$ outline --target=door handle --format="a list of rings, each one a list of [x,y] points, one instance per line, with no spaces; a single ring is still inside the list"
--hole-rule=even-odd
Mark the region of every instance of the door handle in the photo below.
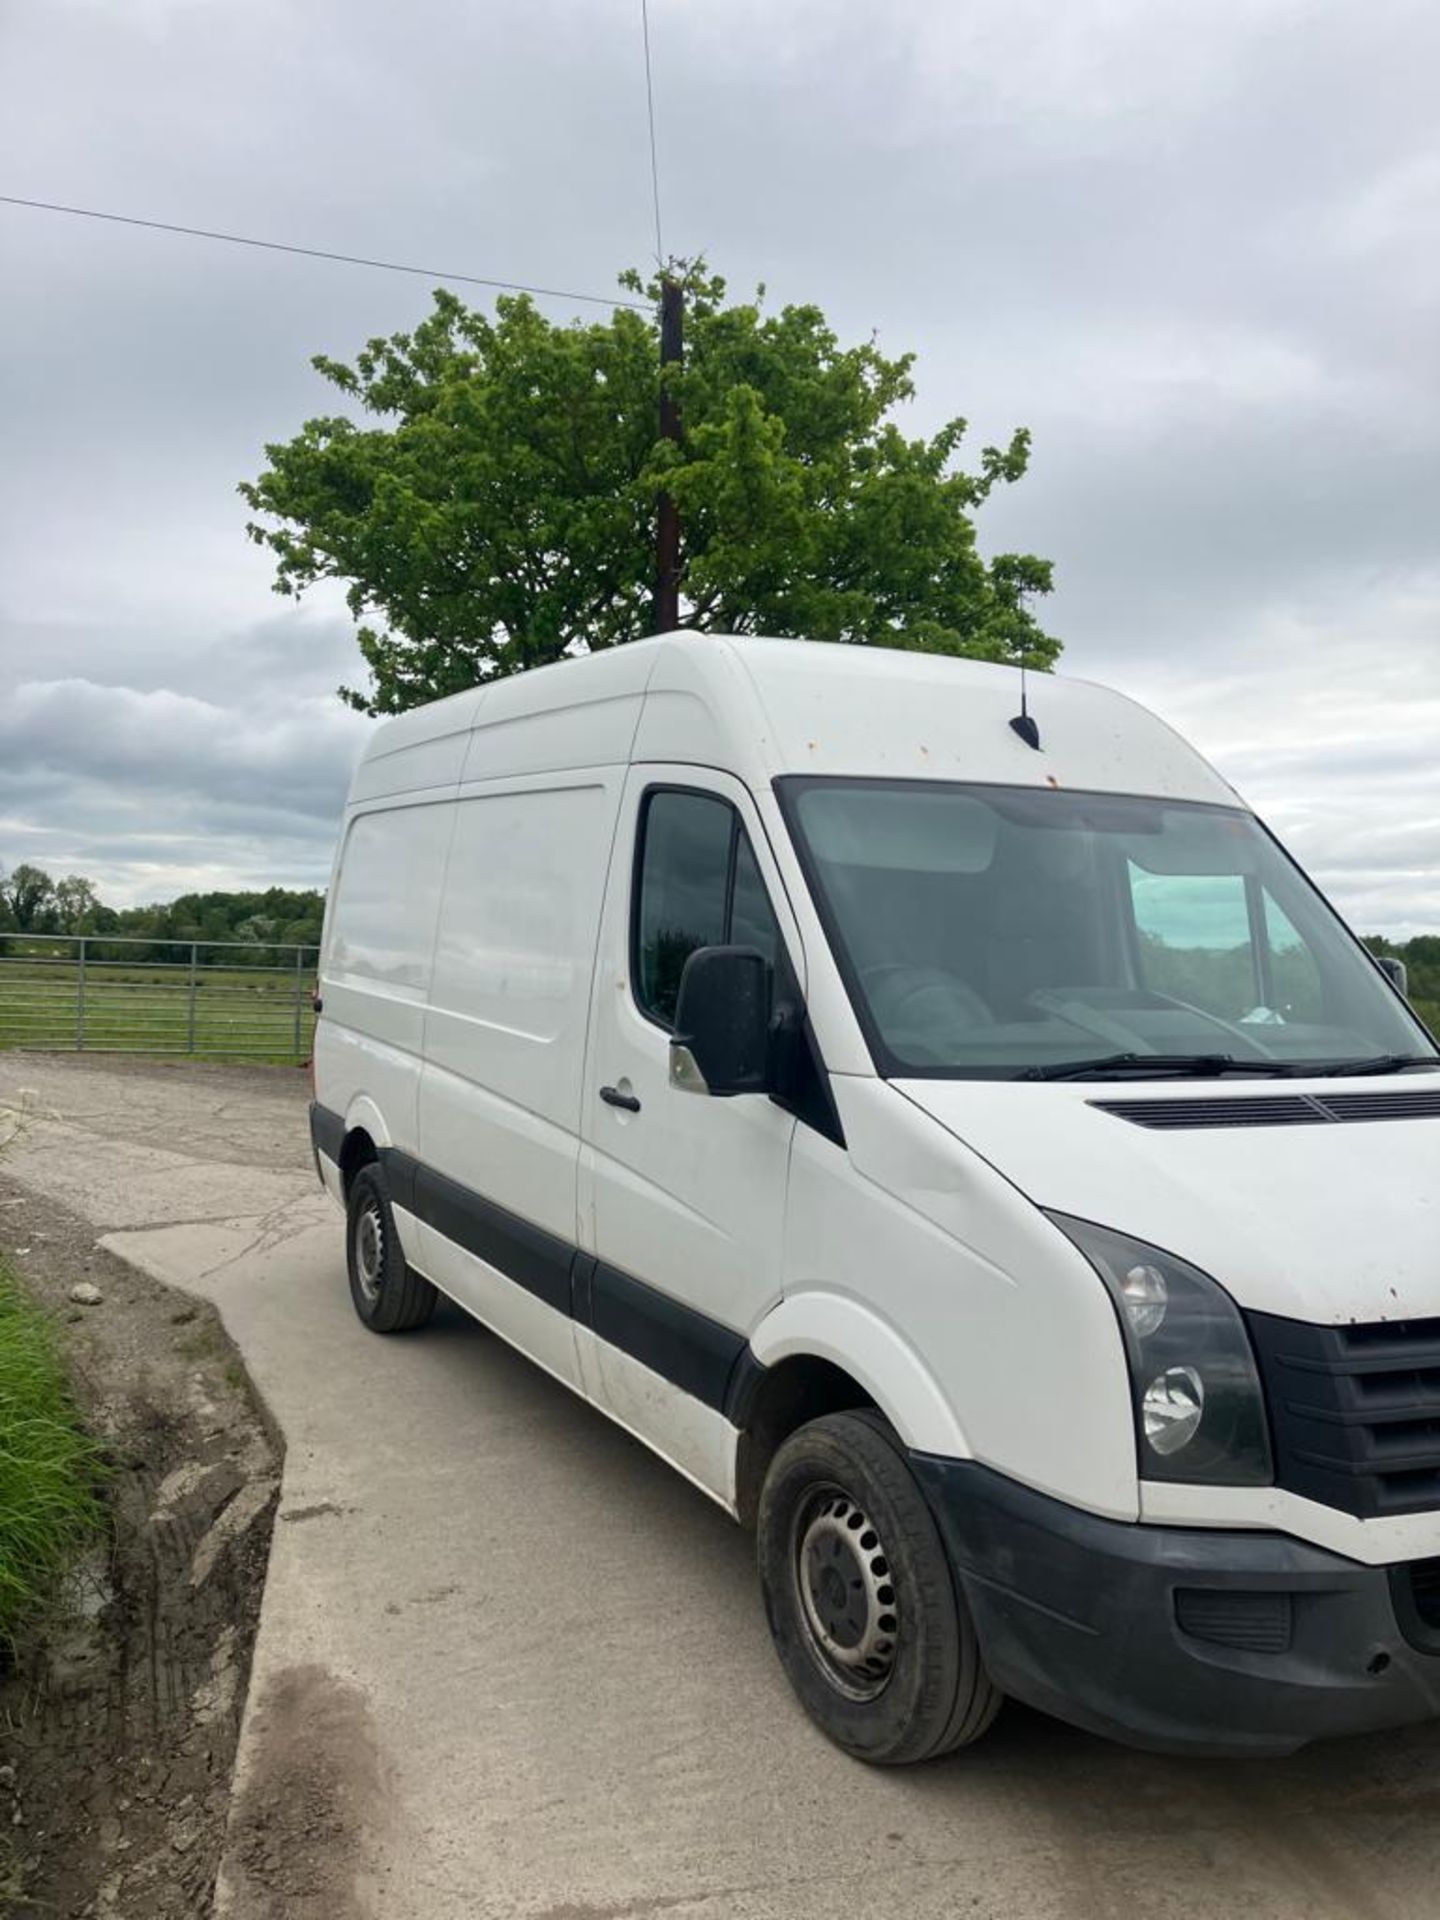
[[[613,1086],[602,1086],[599,1091],[601,1100],[614,1107],[637,1114],[641,1109],[641,1101],[632,1093],[626,1093]]]

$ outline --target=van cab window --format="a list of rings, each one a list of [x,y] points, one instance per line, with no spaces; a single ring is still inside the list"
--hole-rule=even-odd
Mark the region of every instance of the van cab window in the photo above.
[[[1172,994],[1221,1018],[1247,1024],[1323,1020],[1323,994],[1318,966],[1307,942],[1269,892],[1249,884],[1243,874],[1156,874],[1130,861],[1128,875],[1139,945],[1138,970],[1142,983],[1155,991]]]
[[[690,954],[705,945],[738,944],[757,947],[773,965],[781,948],[779,931],[748,838],[734,808],[720,797],[691,790],[657,789],[646,796],[642,810],[634,912],[632,973],[637,1002],[644,1013],[666,1027],[673,1025],[681,973]]]
[[[1394,1055],[1431,1057],[1433,1045],[1338,918],[1251,815],[1238,808],[1135,797],[933,782],[788,776],[777,783],[782,804],[878,1067],[888,1073],[971,1077],[1035,1077],[1158,1055],[1177,1073],[1228,1067],[1300,1071]]]
[[[1142,984],[1156,992],[1174,994],[1222,1018],[1241,1019],[1262,1000],[1262,988],[1257,973],[1243,874],[1151,874],[1131,860],[1126,865],[1138,938],[1137,970]]]
[[[1318,1021],[1323,1017],[1323,992],[1318,965],[1306,942],[1270,894],[1264,895],[1264,922],[1270,957],[1273,983],[1272,992],[1276,1008],[1287,1020]]]

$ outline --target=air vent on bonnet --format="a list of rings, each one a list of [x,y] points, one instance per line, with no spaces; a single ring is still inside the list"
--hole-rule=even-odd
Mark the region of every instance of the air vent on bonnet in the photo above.
[[[1332,1118],[1309,1099],[1299,1095],[1271,1096],[1240,1098],[1124,1100],[1090,1102],[1096,1109],[1145,1127],[1159,1129],[1182,1128],[1223,1128],[1327,1123]]]
[[[1341,1121],[1384,1120],[1422,1117],[1440,1117],[1440,1091],[1392,1091],[1358,1091],[1315,1096],[1331,1113],[1334,1119]]]
[[[1390,1090],[1317,1094],[1268,1094],[1244,1097],[1130,1099],[1088,1102],[1098,1110],[1150,1129],[1204,1129],[1304,1125],[1440,1117],[1440,1090]]]

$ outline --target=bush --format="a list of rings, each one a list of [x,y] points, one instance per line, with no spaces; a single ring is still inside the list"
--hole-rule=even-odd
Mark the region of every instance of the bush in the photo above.
[[[101,1521],[99,1454],[83,1431],[61,1360],[53,1324],[26,1294],[11,1271],[0,1262],[0,1641],[9,1641],[23,1618],[52,1593],[58,1581],[95,1533]]]

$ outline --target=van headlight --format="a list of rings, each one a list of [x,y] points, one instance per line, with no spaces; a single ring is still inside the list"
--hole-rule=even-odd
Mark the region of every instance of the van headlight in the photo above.
[[[1212,1278],[1171,1254],[1110,1230],[1051,1211],[1046,1216],[1079,1248],[1105,1282],[1119,1317],[1130,1372],[1141,1478],[1225,1485],[1266,1485],[1273,1479],[1265,1403],[1249,1339],[1236,1303]]]

